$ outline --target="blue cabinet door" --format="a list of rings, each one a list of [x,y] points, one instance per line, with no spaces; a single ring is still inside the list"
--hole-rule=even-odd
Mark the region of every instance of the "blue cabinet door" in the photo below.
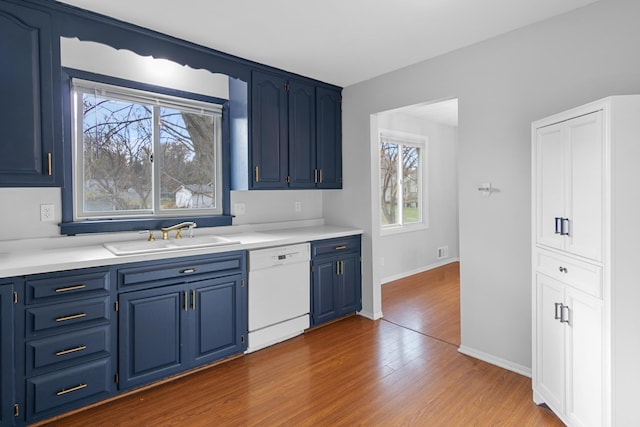
[[[312,325],[318,325],[324,323],[339,316],[338,307],[338,297],[336,285],[336,257],[328,257],[312,261],[312,296],[313,300],[312,307]]]
[[[34,186],[59,185],[55,177],[61,176],[62,159],[59,144],[62,139],[62,121],[59,108],[53,107],[59,105],[61,94],[59,72],[59,41],[52,36],[51,17],[46,13],[2,1],[0,5],[0,52],[3,64],[0,69],[0,127],[3,133],[0,148],[0,186]]]
[[[342,136],[341,113],[341,91],[318,87],[316,91],[317,129],[316,137],[318,180],[317,188],[332,189],[338,189],[342,188]]]
[[[8,426],[13,425],[14,379],[14,358],[13,333],[14,329],[13,318],[13,288],[12,284],[0,284],[0,426]]]
[[[339,309],[340,315],[343,315],[361,310],[362,306],[361,301],[361,279],[360,256],[356,253],[346,254],[339,257],[338,262],[340,262],[339,274],[337,275],[339,298]]]
[[[314,86],[292,80],[289,84],[289,118],[288,122],[289,130],[289,187],[294,188],[315,188],[318,174],[316,168],[316,117],[315,90]]]
[[[190,294],[189,329],[193,337],[188,340],[192,347],[190,356],[193,366],[198,366],[234,354],[240,353],[244,350],[245,332],[242,328],[243,320],[242,276],[240,274],[221,278],[205,280],[191,284]]]
[[[187,368],[188,364],[186,360],[182,345],[188,335],[186,314],[189,309],[188,292],[188,285],[175,285],[166,287],[122,294],[119,299],[119,358],[120,388],[124,389],[147,383],[179,372]]]
[[[288,114],[286,85],[288,81],[283,77],[253,71],[252,75],[251,94],[251,162],[253,169],[252,189],[279,189],[287,187],[286,179],[288,171]]]

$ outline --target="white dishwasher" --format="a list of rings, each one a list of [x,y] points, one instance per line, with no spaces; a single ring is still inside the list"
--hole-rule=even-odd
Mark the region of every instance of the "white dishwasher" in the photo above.
[[[300,334],[309,327],[310,297],[310,245],[306,243],[293,245],[249,251],[248,306],[248,344],[247,353],[252,352],[285,340]]]

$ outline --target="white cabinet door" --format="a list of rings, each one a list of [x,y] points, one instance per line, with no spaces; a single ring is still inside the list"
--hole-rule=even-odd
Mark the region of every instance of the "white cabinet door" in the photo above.
[[[566,304],[569,308],[569,323],[567,329],[567,370],[566,374],[567,388],[566,413],[573,426],[603,426],[602,412],[603,396],[603,378],[602,301],[567,287],[565,297]]]
[[[567,148],[569,152],[566,176],[566,192],[565,215],[569,220],[569,234],[565,240],[565,249],[569,252],[595,260],[600,261],[602,257],[603,177],[604,139],[602,121],[602,110],[566,122],[566,134]]]
[[[564,213],[565,187],[565,145],[563,141],[563,131],[564,123],[557,124],[537,129],[536,134],[536,184],[537,190],[536,217],[537,243],[559,249],[564,249],[564,237],[556,233],[556,227],[555,218],[561,218]]]
[[[561,309],[559,305],[564,303],[564,288],[563,284],[542,274],[537,274],[536,295],[536,363],[534,375],[534,387],[548,405],[556,412],[563,413],[565,406],[565,324],[561,323],[559,318]]]
[[[537,244],[561,250],[598,261],[602,258],[603,181],[604,138],[602,120],[602,110],[536,129],[536,171],[536,236]]]

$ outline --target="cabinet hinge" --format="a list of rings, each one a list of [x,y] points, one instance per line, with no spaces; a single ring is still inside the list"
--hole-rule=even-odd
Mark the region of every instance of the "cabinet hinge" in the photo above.
[[[243,335],[241,335],[241,343],[244,343],[245,341],[245,336]]]
[[[114,304],[114,308],[115,312],[119,312],[119,302],[117,299]]]
[[[241,287],[244,288],[245,286],[245,281],[243,278],[241,281]]]
[[[14,404],[14,417],[19,417],[20,415],[20,413],[19,404]]]
[[[119,373],[115,373],[114,378],[114,382],[117,384],[119,384]]]
[[[286,182],[289,183],[291,182],[291,180],[290,176],[287,176],[286,178]]]
[[[13,303],[16,304],[18,303],[18,293],[17,291],[13,291]]]
[[[313,266],[312,265],[311,270],[312,273],[315,272],[315,266]]]
[[[284,90],[288,92],[290,90],[290,86],[288,82],[287,82],[285,83],[284,84]]]

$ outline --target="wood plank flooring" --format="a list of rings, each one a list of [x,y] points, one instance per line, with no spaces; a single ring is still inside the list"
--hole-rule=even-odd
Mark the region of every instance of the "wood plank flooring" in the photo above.
[[[548,409],[535,406],[531,400],[531,386],[528,378],[460,354],[454,341],[459,340],[459,322],[457,336],[451,325],[453,319],[432,321],[413,318],[405,312],[413,312],[418,317],[431,316],[432,310],[421,305],[432,302],[421,295],[418,288],[441,285],[437,277],[451,275],[443,268],[420,279],[415,277],[383,286],[383,311],[389,320],[372,321],[358,316],[350,317],[274,346],[74,414],[45,425],[49,427],[104,426],[321,426],[563,426]],[[457,305],[440,301],[436,304]],[[440,334],[437,325],[444,325]]]

